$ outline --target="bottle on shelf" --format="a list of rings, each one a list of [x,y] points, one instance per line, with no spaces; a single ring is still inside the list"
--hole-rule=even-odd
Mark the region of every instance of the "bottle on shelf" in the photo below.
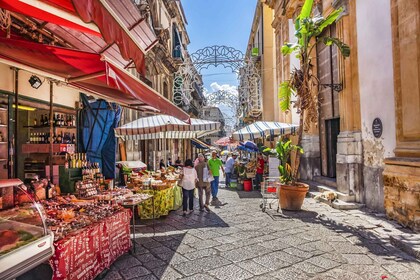
[[[48,126],[49,124],[49,119],[47,115],[48,114],[45,114],[44,119],[44,123],[43,124],[44,126]]]
[[[4,138],[1,131],[0,132],[0,142],[4,142]]]
[[[64,118],[63,114],[61,114],[60,121],[60,125],[63,126],[64,126]]]
[[[46,187],[46,199],[53,198],[49,195],[51,195],[51,191],[52,187],[50,180],[51,179],[48,179],[48,183]]]
[[[76,120],[74,115],[72,115],[71,118],[72,124],[71,124],[74,128],[76,125]]]
[[[33,126],[36,127],[38,123],[37,118],[34,118],[33,122]]]
[[[71,143],[73,144],[76,144],[76,140],[75,133],[74,132],[71,139]]]
[[[43,126],[45,121],[44,120],[44,115],[41,114],[40,124],[38,125]]]

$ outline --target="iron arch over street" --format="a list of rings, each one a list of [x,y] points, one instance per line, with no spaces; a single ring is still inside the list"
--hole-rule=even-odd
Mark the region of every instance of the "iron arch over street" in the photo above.
[[[207,105],[212,105],[225,104],[235,110],[236,117],[240,118],[246,116],[258,117],[261,113],[260,74],[257,59],[246,57],[241,51],[231,47],[213,45],[199,50],[189,55],[185,52],[183,52],[184,61],[180,66],[174,77],[174,103],[179,106],[188,109],[193,98],[193,92],[203,92],[201,71],[208,68],[209,66],[229,68],[232,72],[237,74],[238,79],[237,96],[220,91],[213,92],[207,95]]]

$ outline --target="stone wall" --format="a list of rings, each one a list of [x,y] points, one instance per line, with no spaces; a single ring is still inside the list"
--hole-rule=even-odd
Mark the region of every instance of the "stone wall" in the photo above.
[[[415,231],[420,232],[420,159],[391,158],[386,160],[386,166],[383,174],[384,180],[384,205],[386,213],[388,217],[397,221],[403,225],[409,227]]]

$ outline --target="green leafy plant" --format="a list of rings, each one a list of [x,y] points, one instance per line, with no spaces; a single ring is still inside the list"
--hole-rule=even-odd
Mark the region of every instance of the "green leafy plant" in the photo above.
[[[298,114],[300,114],[297,147],[299,147],[302,139],[303,131],[308,131],[312,123],[317,123],[318,117],[318,98],[314,91],[319,85],[319,81],[313,73],[311,61],[314,48],[318,43],[322,43],[328,46],[335,45],[340,51],[344,58],[350,56],[350,47],[337,38],[322,35],[323,30],[335,22],[342,12],[342,8],[333,11],[325,18],[322,16],[315,16],[311,17],[314,0],[306,0],[299,15],[295,21],[295,30],[296,43],[286,43],[281,48],[282,55],[294,55],[300,60],[300,69],[295,68],[291,73],[290,79],[281,83],[279,87],[278,96],[280,101],[279,105],[282,111],[289,111],[291,106],[292,94],[296,96],[296,101],[292,103],[296,109]],[[300,163],[300,157],[301,153],[297,153],[294,164],[294,168],[290,172],[290,177],[285,177],[287,181],[295,182],[296,180]],[[291,168],[286,166],[281,168]]]

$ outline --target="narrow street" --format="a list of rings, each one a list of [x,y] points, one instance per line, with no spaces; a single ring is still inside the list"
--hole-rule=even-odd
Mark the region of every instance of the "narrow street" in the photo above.
[[[197,211],[184,218],[180,210],[171,212],[169,216],[155,221],[147,221],[145,226],[137,228],[137,249],[135,253],[122,255],[112,266],[104,278],[108,280],[115,279],[345,279],[420,279],[420,265],[415,259],[391,245],[389,241],[389,235],[398,230],[398,226],[379,215],[374,215],[360,210],[338,211],[307,197],[302,212],[276,213],[277,203],[267,213],[263,213],[259,207],[261,200],[259,192],[237,192],[221,188],[219,197],[223,205],[217,208],[212,207],[212,214]]]

